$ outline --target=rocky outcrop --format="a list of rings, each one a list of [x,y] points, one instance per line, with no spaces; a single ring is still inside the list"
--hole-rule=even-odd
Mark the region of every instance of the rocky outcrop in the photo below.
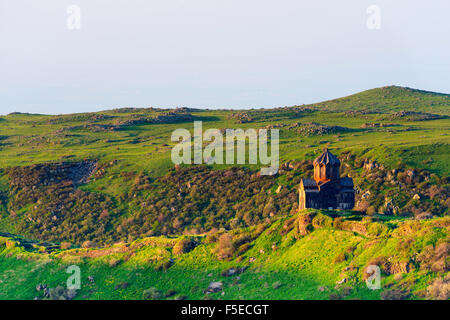
[[[236,113],[232,113],[230,116],[231,119],[235,119],[235,122],[238,124],[249,123],[254,121],[253,117],[251,116],[246,112],[240,112]]]
[[[312,223],[313,219],[316,215],[315,211],[310,213],[300,214],[297,220],[297,229],[299,234],[303,236],[307,235],[309,233],[313,230],[313,226]]]
[[[217,292],[222,291],[223,283],[221,282],[211,282],[205,292],[205,293],[210,294],[208,293],[213,293]]]
[[[108,131],[116,131],[123,130],[129,127],[140,125],[153,124],[169,124],[183,122],[193,121],[195,117],[188,113],[172,111],[160,115],[154,116],[148,116],[139,114],[130,116],[123,118],[118,118],[114,123],[110,124],[90,123],[82,125],[76,126],[72,126],[64,127],[54,132],[55,134],[59,134],[68,131],[73,131],[85,129],[95,132]]]
[[[399,126],[398,124],[386,123],[363,123],[365,124],[361,125],[361,128],[365,129],[368,128],[381,128],[386,127]]]
[[[296,126],[290,126],[293,128],[298,128],[297,131],[299,134],[307,136],[316,135],[321,135],[337,133],[342,132],[347,132],[351,131],[351,129],[346,127],[338,126],[330,126],[324,125],[317,123],[313,122],[311,123],[301,124],[297,123]]]
[[[56,184],[64,182],[68,182],[76,186],[87,183],[90,177],[97,167],[97,162],[93,160],[87,160],[79,162],[66,162],[54,164],[40,164],[24,167],[16,167],[8,170],[9,181],[12,189],[24,189],[31,188],[42,185],[47,185]]]
[[[420,112],[406,111],[399,111],[385,117],[385,119],[390,120],[394,120],[396,119],[410,121],[418,121],[433,120],[445,118],[445,116],[441,115]]]

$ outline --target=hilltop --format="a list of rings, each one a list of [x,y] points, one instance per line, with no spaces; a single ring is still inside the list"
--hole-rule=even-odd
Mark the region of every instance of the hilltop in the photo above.
[[[323,110],[332,111],[346,111],[365,112],[386,113],[398,111],[409,111],[415,112],[419,110],[423,112],[435,113],[448,116],[450,111],[450,94],[439,93],[397,86],[387,86],[368,90],[348,96],[311,105]]]

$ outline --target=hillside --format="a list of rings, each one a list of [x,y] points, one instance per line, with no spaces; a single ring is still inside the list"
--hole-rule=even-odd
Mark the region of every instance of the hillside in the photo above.
[[[429,221],[375,220],[355,216],[337,217],[333,219],[329,212],[310,211],[248,229],[237,229],[233,231],[216,231],[203,235],[177,238],[155,237],[141,239],[128,244],[120,243],[104,248],[72,249],[56,249],[46,244],[35,244],[24,249],[24,239],[9,237],[0,237],[0,298],[43,299],[260,299],[413,299],[421,298],[448,299],[449,279],[448,275],[449,217],[434,219]],[[65,272],[67,267],[75,264],[81,268],[82,287],[79,291],[69,292],[64,289],[67,276]],[[367,268],[370,264],[380,266],[382,273],[382,290],[369,290],[365,283]]]
[[[369,90],[350,96],[315,104],[271,109],[227,110],[124,108],[92,113],[60,115],[47,115],[15,113],[0,117],[0,285],[0,298],[44,298],[34,288],[39,281],[53,288],[62,285],[67,276],[63,269],[72,261],[96,279],[78,293],[76,298],[142,298],[143,291],[153,287],[165,294],[171,289],[177,291],[169,297],[202,299],[209,283],[218,278],[230,288],[207,297],[300,299],[319,298],[381,298],[380,293],[364,289],[363,272],[369,261],[382,267],[390,292],[408,298],[436,298],[427,288],[439,279],[445,284],[448,269],[450,165],[450,95],[392,86]],[[203,131],[211,128],[280,129],[280,170],[275,176],[259,176],[261,164],[173,166],[171,133],[176,129],[183,128],[193,131],[193,121],[203,121]],[[327,146],[341,161],[341,176],[353,177],[357,203],[352,211],[298,213],[298,186],[301,179],[311,177],[313,172],[312,161]],[[309,215],[322,218],[323,227],[313,223],[303,230],[298,222]],[[224,269],[247,268],[234,285],[235,277],[219,276]],[[334,288],[344,277],[352,289]],[[401,264],[403,276],[396,269]]]

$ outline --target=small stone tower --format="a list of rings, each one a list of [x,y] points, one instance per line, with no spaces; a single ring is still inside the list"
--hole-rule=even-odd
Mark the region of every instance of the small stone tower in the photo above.
[[[313,163],[314,167],[314,180],[317,182],[322,181],[322,182],[338,180],[340,177],[340,171],[339,173],[340,165],[340,160],[335,156],[326,148],[325,148],[323,153],[319,157],[315,159]]]

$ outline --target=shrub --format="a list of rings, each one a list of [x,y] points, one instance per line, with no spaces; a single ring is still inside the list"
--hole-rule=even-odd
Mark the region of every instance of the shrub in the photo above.
[[[421,253],[417,256],[417,260],[420,264],[420,269],[435,272],[445,272],[449,270],[448,261],[448,257],[450,250],[450,244],[446,242],[442,242],[437,244],[435,248],[431,245],[424,248]]]
[[[197,244],[193,239],[185,236],[182,236],[177,242],[173,248],[173,253],[177,255],[183,254],[188,252],[194,249]]]
[[[166,271],[172,266],[173,262],[171,259],[166,259],[157,264],[157,265],[155,269],[157,271]]]
[[[64,250],[69,249],[72,247],[72,244],[68,242],[63,242],[60,244],[60,248]]]
[[[347,260],[347,257],[345,253],[343,252],[339,253],[336,257],[335,256],[334,263],[340,263]]]
[[[384,233],[388,232],[389,229],[385,224],[379,223],[374,222],[369,225],[367,229],[368,234],[372,236],[379,236],[383,234]]]
[[[341,288],[341,293],[343,296],[347,296],[350,295],[353,289],[351,286],[345,286]]]
[[[241,255],[250,249],[251,245],[250,243],[246,243],[242,245],[238,248],[237,253],[237,255]]]
[[[450,274],[448,274],[444,279],[440,278],[435,279],[431,285],[427,287],[427,298],[441,300],[449,300],[450,298]]]
[[[363,279],[365,280],[373,274],[374,273],[371,273],[367,272],[369,266],[374,265],[379,266],[382,271],[386,272],[386,271],[389,267],[387,258],[382,256],[378,256],[380,257],[375,257],[369,260],[366,266],[363,270]]]
[[[109,266],[111,267],[115,267],[121,263],[122,261],[122,259],[116,258],[112,258],[109,262]]]
[[[205,239],[205,243],[215,243],[217,241],[218,235],[218,229],[216,228],[212,228],[207,234],[206,238]]]
[[[260,235],[266,228],[267,227],[266,224],[260,224],[255,228],[254,235],[256,236]]]
[[[174,296],[177,292],[175,290],[171,289],[170,289],[166,292],[165,296],[167,297],[171,297]]]
[[[329,298],[329,300],[340,300],[342,299],[340,295],[341,294],[335,293],[330,293]]]
[[[370,216],[374,215],[377,211],[375,207],[373,206],[369,206],[366,211],[366,214]]]
[[[443,190],[439,187],[435,185],[432,185],[428,190],[429,195],[431,199],[433,199],[440,194]]]
[[[225,233],[220,236],[218,240],[217,255],[219,259],[224,259],[231,258],[234,253],[234,249],[235,251],[233,244],[232,237],[229,233]]]
[[[313,218],[312,223],[315,229],[316,228],[331,228],[333,225],[333,219],[330,217],[326,215],[319,213]]]
[[[237,239],[235,241],[234,239],[233,246],[236,250],[237,249],[244,244],[251,242],[252,240],[250,236],[250,235],[244,233],[244,234],[239,235]]]
[[[333,228],[338,230],[342,229],[343,223],[343,219],[342,217],[338,217],[333,220]]]
[[[284,224],[282,229],[280,231],[280,235],[284,236],[285,235],[291,231],[295,226],[296,219],[298,218],[294,217],[291,217],[293,218],[288,219]],[[301,216],[299,219],[300,222],[301,218]]]
[[[90,241],[85,241],[84,243],[83,241],[82,247],[85,248],[91,248],[95,247],[95,246],[94,242]]]
[[[360,200],[362,201],[359,201],[356,207],[356,210],[364,212],[369,208],[370,204],[370,202],[365,200]]]
[[[382,300],[403,300],[409,297],[409,293],[406,291],[399,290],[393,289],[390,290],[386,290],[382,292],[381,292],[380,296]]]

